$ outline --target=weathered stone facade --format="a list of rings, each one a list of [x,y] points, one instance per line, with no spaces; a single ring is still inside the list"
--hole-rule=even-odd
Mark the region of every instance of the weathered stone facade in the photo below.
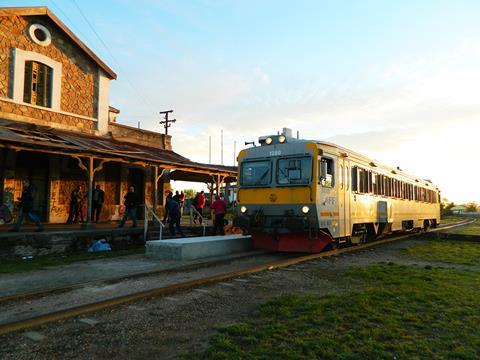
[[[6,98],[12,98],[12,85],[14,73],[12,54],[12,49],[16,48],[41,54],[46,56],[62,64],[61,105],[61,111],[93,118],[97,118],[98,90],[98,66],[85,54],[54,24],[45,16],[1,16],[0,23],[0,96]],[[38,45],[29,38],[28,29],[33,22],[43,25],[51,32],[52,38],[51,44],[47,46]],[[52,116],[52,121],[57,121],[56,116]],[[33,114],[28,113],[26,115],[34,118]]]
[[[85,133],[94,134],[97,128],[97,122],[93,120],[81,118],[77,116],[41,109],[24,104],[18,104],[13,102],[0,99],[0,117],[9,120],[32,123],[40,125],[72,131],[80,131]]]
[[[164,134],[136,128],[115,123],[110,123],[108,129],[113,138],[120,140],[120,139],[127,142],[136,142],[140,141],[147,146],[157,147],[158,148],[171,150],[171,136],[169,135],[165,136]]]

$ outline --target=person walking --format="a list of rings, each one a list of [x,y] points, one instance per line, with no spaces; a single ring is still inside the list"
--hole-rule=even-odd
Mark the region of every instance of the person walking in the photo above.
[[[194,224],[198,218],[200,225],[202,224],[203,210],[204,206],[205,206],[206,200],[203,189],[201,192],[197,194],[195,199],[194,202],[194,206],[197,211],[201,216],[199,216],[196,212],[194,218]]]
[[[96,185],[92,198],[92,220],[93,220],[97,223],[98,223],[100,216],[101,211],[104,201],[105,195],[104,191],[100,188],[100,185]]]
[[[44,230],[43,225],[37,215],[34,211],[34,201],[36,190],[33,184],[31,184],[29,180],[23,180],[23,189],[22,194],[20,199],[19,197],[19,210],[17,222],[15,226],[10,231],[17,232],[19,231],[25,216],[35,222],[37,227],[36,231],[40,232]]]
[[[133,221],[132,227],[136,227],[137,223],[137,209],[139,202],[138,196],[133,186],[130,186],[128,191],[124,197],[125,212],[120,222],[119,227],[122,228],[129,217]]]
[[[227,206],[225,201],[219,196],[217,194],[216,199],[212,205],[212,212],[213,210],[215,216],[214,223],[214,235],[224,235],[224,224]]]
[[[172,201],[169,201],[166,207],[167,207],[168,218],[169,224],[169,229],[171,237],[175,236],[175,226],[178,231],[183,238],[185,236],[181,228],[180,220],[181,222],[180,206],[178,202],[174,200],[170,200]]]

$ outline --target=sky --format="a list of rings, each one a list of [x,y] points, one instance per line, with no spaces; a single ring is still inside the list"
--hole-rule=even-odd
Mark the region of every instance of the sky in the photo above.
[[[209,162],[208,142],[212,137],[212,163],[221,163],[220,132],[224,132],[224,165],[232,165],[235,159],[234,141],[237,153],[244,147],[244,143],[289,127],[302,138],[333,142],[420,177],[432,180],[442,190],[442,196],[456,202],[480,201],[480,165],[480,48],[480,1],[408,1],[322,1],[184,0],[180,1],[128,0],[66,0],[0,1],[1,6],[23,6],[46,5],[118,74],[118,79],[111,84],[111,105],[121,110],[118,122],[155,131],[161,131],[159,111],[173,109],[177,121],[170,129],[175,151],[195,161]]]

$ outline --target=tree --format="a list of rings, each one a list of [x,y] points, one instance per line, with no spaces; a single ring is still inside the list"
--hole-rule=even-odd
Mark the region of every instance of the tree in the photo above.
[[[188,199],[194,198],[196,194],[196,191],[193,189],[187,189],[183,190],[183,191],[185,195],[185,198]]]
[[[470,202],[465,205],[467,213],[468,212],[476,212],[478,207],[478,205],[474,202]]]
[[[447,199],[443,199],[446,201],[440,204],[441,211],[441,215],[444,216],[448,216],[453,214],[452,210],[451,209],[456,205],[452,202],[448,202],[448,200]]]

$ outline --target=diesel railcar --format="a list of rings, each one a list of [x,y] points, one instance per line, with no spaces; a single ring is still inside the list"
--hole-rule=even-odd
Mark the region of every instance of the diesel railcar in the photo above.
[[[238,157],[239,168],[237,202],[237,212],[233,224],[246,230],[252,235],[254,247],[276,251],[307,252],[319,252],[330,246],[364,243],[391,232],[435,228],[440,221],[440,191],[430,180],[424,180],[408,174],[397,168],[388,167],[357,153],[331,143],[293,138],[290,131],[285,130],[281,134],[260,137],[259,145],[242,150]]]

